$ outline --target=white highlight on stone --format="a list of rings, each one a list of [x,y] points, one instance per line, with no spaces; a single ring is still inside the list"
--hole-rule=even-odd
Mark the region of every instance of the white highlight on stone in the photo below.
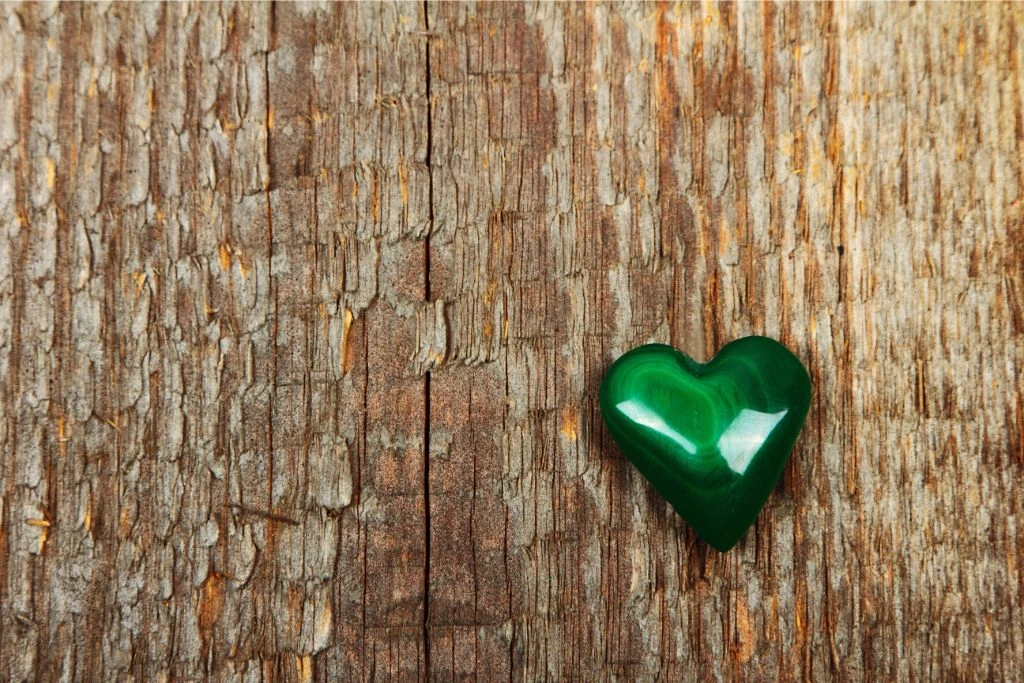
[[[767,413],[743,408],[738,415],[721,435],[717,444],[720,453],[734,472],[742,475],[759,448],[777,424],[781,421],[789,410],[784,410],[774,413]]]
[[[627,400],[617,404],[616,408],[628,417],[638,424],[649,428],[667,436],[678,444],[691,455],[696,455],[697,451],[696,445],[669,425],[661,416],[651,410],[642,403],[632,400]]]

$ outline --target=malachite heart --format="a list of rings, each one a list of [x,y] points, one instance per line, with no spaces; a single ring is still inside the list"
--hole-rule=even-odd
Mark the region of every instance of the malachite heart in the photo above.
[[[801,362],[779,342],[765,337],[751,336],[728,343],[711,361],[702,364],[668,345],[650,344],[629,351],[612,364],[600,387],[600,408],[612,438],[629,459],[707,543],[723,552],[734,546],[752,524],[779,479],[806,416],[811,401],[811,379]]]

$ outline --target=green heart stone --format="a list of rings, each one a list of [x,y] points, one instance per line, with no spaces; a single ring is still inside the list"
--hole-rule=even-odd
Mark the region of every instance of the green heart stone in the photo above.
[[[669,346],[654,343],[633,349],[616,360],[608,370],[600,388],[600,409],[615,443],[705,542],[723,552],[734,546],[751,525],[780,477],[807,413],[811,396],[810,377],[801,362],[779,342],[765,337],[751,336],[728,343],[713,360],[703,364]]]

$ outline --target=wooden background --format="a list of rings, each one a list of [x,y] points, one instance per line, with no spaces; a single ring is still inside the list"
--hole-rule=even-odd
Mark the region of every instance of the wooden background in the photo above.
[[[387,4],[0,5],[0,679],[161,680],[574,679],[1022,679],[1024,668],[1024,176],[1024,8],[1018,4],[778,5]],[[728,340],[755,332],[780,338],[809,365],[816,391],[811,413],[786,474],[751,533],[727,555],[700,542],[612,445],[597,410],[596,391],[605,367],[627,348],[657,339],[706,359]]]

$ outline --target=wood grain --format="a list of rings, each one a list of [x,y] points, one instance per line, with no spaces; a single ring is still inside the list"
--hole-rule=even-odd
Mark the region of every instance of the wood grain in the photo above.
[[[0,4],[0,576],[0,679],[431,680],[478,679],[1018,680],[1024,670],[1024,380],[1024,50],[1017,46],[1024,13],[1017,5],[393,3],[379,4],[116,4]],[[816,391],[809,419],[786,473],[751,533],[726,555],[698,540],[613,446],[597,412],[596,390],[606,365],[631,346],[661,340],[706,359],[728,340],[754,332],[780,338],[808,364]]]

